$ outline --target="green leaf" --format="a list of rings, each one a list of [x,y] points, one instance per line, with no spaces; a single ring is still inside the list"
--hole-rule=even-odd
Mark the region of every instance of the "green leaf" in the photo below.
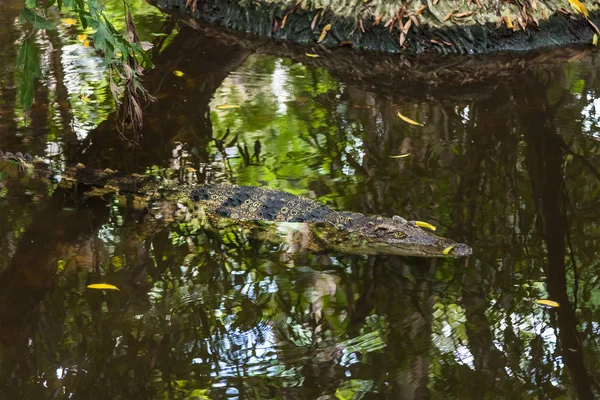
[[[52,23],[44,18],[38,15],[31,10],[27,8],[22,8],[20,15],[20,21],[22,22],[27,21],[33,25],[34,29],[38,29],[55,30],[56,26]]]
[[[87,29],[88,25],[88,22],[86,17],[86,13],[82,12],[79,12],[79,18],[81,22],[82,26],[82,27],[84,30]]]
[[[27,8],[35,8],[37,5],[37,0],[26,0],[25,4]]]
[[[104,52],[105,60],[112,59],[114,55],[115,39],[104,24],[100,23],[94,36],[94,47]]]
[[[29,109],[33,103],[34,95],[34,79],[42,77],[37,51],[33,37],[29,37],[21,46],[17,58],[17,65],[21,72],[21,77],[19,87],[19,101],[21,106],[25,109]]]

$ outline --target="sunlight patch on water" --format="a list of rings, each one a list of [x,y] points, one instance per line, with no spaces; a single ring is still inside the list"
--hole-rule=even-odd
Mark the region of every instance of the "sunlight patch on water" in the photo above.
[[[286,114],[287,110],[286,102],[290,101],[291,97],[290,93],[286,89],[286,84],[288,80],[288,68],[281,65],[281,60],[278,60],[275,65],[275,69],[272,75],[271,87],[272,91],[277,101],[277,108],[276,113],[281,115]]]
[[[600,121],[600,98],[594,98],[590,92],[586,96],[588,104],[584,106],[581,112],[583,128],[583,132],[590,134],[595,138],[600,140],[600,133],[599,129]]]

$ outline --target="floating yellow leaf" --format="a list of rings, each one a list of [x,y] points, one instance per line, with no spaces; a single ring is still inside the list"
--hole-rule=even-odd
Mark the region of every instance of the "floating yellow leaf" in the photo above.
[[[91,101],[87,96],[83,95],[80,96],[81,100],[82,100],[86,103],[90,103]]]
[[[84,48],[85,47],[89,47],[90,46],[90,42],[87,40],[86,39],[83,43]]]
[[[319,55],[310,53],[306,53],[304,54],[308,57],[315,58],[321,57]]]
[[[177,77],[181,77],[185,74],[182,71],[176,70],[172,72],[174,73],[173,74],[177,76]]]
[[[444,255],[448,255],[455,246],[456,245],[452,245],[450,246],[445,248],[442,252]]]
[[[547,306],[556,308],[560,307],[559,303],[551,300],[545,299],[539,299],[541,300],[536,300],[536,303]]]
[[[588,11],[584,5],[578,0],[568,0],[572,7],[577,11],[582,14],[586,17],[589,17],[589,15]]]
[[[433,231],[435,231],[437,228],[431,224],[427,223],[428,222],[419,221],[415,221],[415,222],[418,227],[427,228]]]
[[[118,292],[119,290],[116,286],[109,284],[103,283],[99,283],[97,284],[91,284],[87,286],[87,288],[94,289],[117,290]]]
[[[399,159],[407,157],[411,155],[411,153],[407,153],[405,154],[390,156],[390,158],[397,159]]]
[[[599,45],[598,44],[598,35],[595,33],[594,32],[592,43],[595,46]]]
[[[331,24],[326,24],[321,33],[317,42],[318,43],[324,40],[327,34],[331,28]]]
[[[75,19],[71,18],[62,18],[64,19],[60,19],[60,22],[67,25],[76,25],[77,23],[77,21]]]
[[[86,41],[87,37],[87,35],[83,34],[81,34],[77,36],[79,42],[83,42]]]
[[[408,123],[414,125],[420,126],[424,126],[423,124],[415,121],[406,117],[399,112],[397,114],[399,118]]]
[[[219,105],[215,108],[220,109],[232,109],[239,108],[242,106],[236,105],[224,104],[226,105]]]

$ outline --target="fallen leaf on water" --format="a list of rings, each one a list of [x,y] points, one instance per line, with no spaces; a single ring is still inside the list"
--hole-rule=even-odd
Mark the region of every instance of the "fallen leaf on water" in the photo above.
[[[406,117],[399,112],[397,114],[399,118],[408,123],[414,125],[420,126],[424,126],[424,124],[420,123]]]
[[[455,246],[456,245],[452,245],[450,246],[445,248],[442,252],[444,255],[448,255],[450,252]]]
[[[428,223],[423,221],[415,221],[416,225],[419,227],[423,228],[427,228],[433,231],[436,231],[437,228],[431,224]]]
[[[578,0],[568,0],[572,7],[577,11],[587,17],[589,17],[589,14],[587,8]]]
[[[87,288],[92,289],[100,289],[111,290],[115,290],[119,291],[120,289],[113,285],[104,283],[100,283],[96,284],[91,284],[87,286]]]
[[[83,42],[87,39],[87,35],[83,34],[81,34],[77,36],[79,42]]]
[[[181,77],[185,74],[182,71],[176,70],[172,72],[174,73],[173,74],[177,76],[177,77]]]
[[[599,45],[598,44],[598,36],[596,33],[593,35],[592,44],[595,46]]]
[[[90,103],[91,101],[87,96],[83,95],[81,95],[80,98],[82,100],[86,103]]]
[[[306,53],[304,54],[308,57],[315,58],[321,57],[319,55],[310,53]]]
[[[219,105],[215,108],[220,109],[232,109],[239,108],[242,106],[236,105],[224,104],[226,105]]]
[[[539,304],[555,308],[560,307],[559,303],[551,300],[545,299],[542,299],[534,301]]]
[[[77,23],[77,21],[75,19],[71,18],[62,18],[64,19],[60,19],[60,22],[67,25],[76,25]]]
[[[390,156],[390,158],[397,159],[399,159],[407,157],[411,155],[411,153],[407,153],[405,154]]]
[[[331,28],[331,24],[326,24],[321,33],[317,42],[318,43],[319,43],[324,40],[327,35],[327,34]]]

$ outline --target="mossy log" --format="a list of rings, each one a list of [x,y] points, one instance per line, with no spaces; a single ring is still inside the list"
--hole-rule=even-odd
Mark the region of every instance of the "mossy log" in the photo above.
[[[585,2],[578,11],[566,0],[546,1],[528,0],[507,2],[478,0],[425,0],[410,2],[328,0],[288,2],[273,0],[249,1],[227,0],[149,0],[163,10],[172,11],[180,10],[196,19],[240,31],[311,46],[324,46],[331,47],[348,46],[354,49],[393,54],[449,53],[468,54],[479,54],[500,51],[522,51],[551,46],[580,43],[591,43],[595,31],[600,22],[597,3]]]

